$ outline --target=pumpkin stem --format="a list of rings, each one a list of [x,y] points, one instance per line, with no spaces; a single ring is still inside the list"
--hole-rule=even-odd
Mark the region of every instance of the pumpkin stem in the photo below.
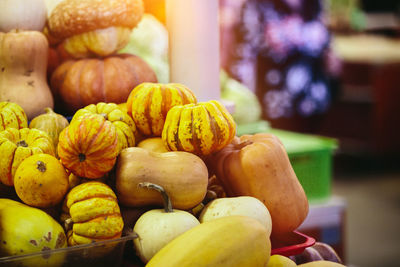
[[[19,146],[24,147],[28,147],[28,145],[25,140],[22,140],[18,141],[16,145]]]
[[[85,154],[81,153],[78,155],[78,157],[80,162],[81,162],[85,161],[86,157]]]
[[[37,161],[37,169],[41,172],[45,172],[46,170],[46,164],[42,161]]]
[[[161,193],[164,203],[164,208],[165,212],[173,212],[172,204],[170,199],[168,195],[162,186],[157,185],[152,183],[147,182],[143,182],[138,184],[139,187],[143,187],[155,190]]]
[[[245,146],[253,144],[253,141],[249,140],[246,140],[240,143],[235,145],[235,149],[239,150],[245,147]]]
[[[51,108],[47,107],[45,108],[44,109],[45,113],[48,114],[54,114],[54,112]]]

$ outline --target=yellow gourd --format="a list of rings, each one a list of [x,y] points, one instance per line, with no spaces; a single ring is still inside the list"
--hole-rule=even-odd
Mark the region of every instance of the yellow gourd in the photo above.
[[[36,154],[27,158],[20,164],[15,173],[14,182],[16,193],[23,202],[31,206],[45,208],[54,206],[62,201],[69,188],[67,173],[59,160],[52,155],[44,154]]]
[[[62,220],[67,229],[68,244],[71,246],[74,245],[91,243],[93,242],[118,238],[121,236],[124,223],[120,214],[120,210],[116,196],[110,187],[103,183],[93,181],[81,184],[71,189],[64,200],[63,209]]]
[[[44,108],[45,114],[42,114],[32,119],[30,123],[29,124],[29,128],[35,128],[43,131],[46,132],[53,141],[55,148],[57,147],[59,138],[59,135],[63,129],[69,125],[68,121],[63,115],[55,113],[51,108]],[[56,155],[58,155],[57,151],[56,150]]]
[[[0,102],[0,131],[4,130],[8,128],[15,128],[17,129],[26,128],[28,124],[27,119],[25,112],[22,108],[22,107],[15,103],[11,102]]]
[[[53,249],[62,248],[67,246],[66,237],[63,229],[60,224],[44,211],[12,200],[0,198],[0,257],[18,255],[44,251]],[[65,253],[60,253],[56,254],[28,259],[23,260],[23,266],[61,266],[65,257]]]
[[[170,242],[157,253],[148,263],[146,267],[206,267],[248,267],[265,266],[269,260],[271,249],[271,245],[266,228],[255,219],[245,216],[227,216],[211,221],[203,223],[185,232]]]
[[[234,137],[236,132],[236,125],[232,117],[224,106],[219,102],[215,100],[205,102],[201,102],[197,104],[190,104],[172,107],[167,115],[162,133],[162,138],[166,147],[171,151],[184,151],[193,153],[202,156],[210,154],[220,150],[230,143]]]
[[[23,160],[34,154],[47,153],[45,154],[55,155],[53,142],[49,136],[43,131],[36,129],[23,128],[19,130],[14,128],[10,128],[0,132],[0,182],[6,185],[12,186],[15,182],[13,181],[16,170]]]

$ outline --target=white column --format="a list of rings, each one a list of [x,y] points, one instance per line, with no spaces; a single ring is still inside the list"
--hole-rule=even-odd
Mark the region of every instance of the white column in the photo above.
[[[219,48],[219,27],[218,14],[219,0],[166,0],[166,21],[169,37],[170,82],[182,83],[191,89],[195,94],[199,102],[211,100],[220,100],[220,90],[219,73],[220,69]]]

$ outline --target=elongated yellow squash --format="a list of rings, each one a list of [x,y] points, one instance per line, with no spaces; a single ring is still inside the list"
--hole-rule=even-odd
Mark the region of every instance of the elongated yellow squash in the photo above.
[[[270,257],[271,245],[267,230],[262,224],[255,219],[245,216],[234,215],[220,218],[200,224],[182,234],[170,242],[157,253],[153,257],[145,267],[173,267],[177,266],[182,267],[240,267],[264,267],[267,263]]]

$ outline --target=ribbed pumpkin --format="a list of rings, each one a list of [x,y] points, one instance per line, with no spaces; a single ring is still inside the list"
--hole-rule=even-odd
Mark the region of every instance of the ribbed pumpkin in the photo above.
[[[68,194],[64,200],[63,209],[63,213],[61,219],[66,227],[68,243],[70,246],[89,243],[111,239],[120,238],[124,224],[120,211],[116,195],[108,185],[96,181],[92,181],[75,186]]]
[[[27,116],[25,112],[21,106],[15,103],[11,102],[0,102],[0,131],[1,131],[8,128],[14,128],[19,129],[28,127]]]
[[[43,131],[36,129],[23,128],[21,129],[9,128],[0,132],[0,182],[11,187],[14,183],[13,179],[17,168],[23,160],[34,154],[45,153],[53,156],[55,155],[53,142],[49,136]]]
[[[68,60],[62,63],[52,74],[50,83],[52,91],[64,114],[71,114],[83,107],[100,102],[115,103],[120,103],[125,102],[133,88],[143,82],[157,82],[156,75],[149,65],[139,57],[131,54],[121,54],[100,58],[95,58],[76,60]]]
[[[73,116],[72,121],[73,121],[82,116],[89,114],[97,114],[102,115],[105,119],[109,121],[115,126],[118,137],[118,142],[121,150],[125,148],[135,146],[137,138],[137,132],[135,124],[131,117],[114,103],[107,103],[102,102],[95,104],[91,104],[77,111]]]
[[[45,108],[45,114],[42,114],[34,118],[29,124],[29,128],[35,128],[43,131],[46,132],[53,141],[54,147],[56,148],[58,144],[59,136],[60,132],[66,127],[70,124],[69,123],[68,121],[63,115],[55,113],[51,108]],[[56,150],[56,154],[57,156],[57,152]]]
[[[88,178],[99,178],[112,169],[115,163],[119,151],[118,138],[115,127],[112,123],[108,121],[102,116],[98,114],[89,114],[74,120],[60,133],[58,147],[58,154],[63,165],[71,172],[78,176]]]
[[[194,103],[198,103],[196,97],[192,91],[184,85],[176,83],[163,84],[159,83],[142,83],[133,89],[128,98],[127,103],[127,108],[128,112],[134,120],[139,131],[145,135],[161,136],[166,117],[169,110],[176,105],[182,105]]]
[[[197,104],[189,104],[181,106],[175,106],[168,112],[162,134],[162,138],[166,146],[170,151],[187,151],[201,156],[210,154],[220,150],[230,143],[234,137],[236,132],[236,125],[232,117],[224,106],[219,102],[215,100],[205,102],[201,102]]]

